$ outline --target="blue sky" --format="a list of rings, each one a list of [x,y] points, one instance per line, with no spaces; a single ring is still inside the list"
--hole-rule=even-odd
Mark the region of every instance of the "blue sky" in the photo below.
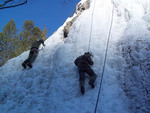
[[[12,19],[14,19],[16,26],[18,30],[18,34],[20,32],[23,25],[24,21],[28,19],[29,20],[33,20],[36,26],[41,27],[39,28],[43,29],[45,24],[46,27],[48,32],[48,37],[60,27],[65,21],[68,17],[72,15],[75,9],[76,5],[80,0],[66,0],[67,4],[63,5],[61,4],[65,1],[63,0],[34,0],[30,1],[28,0],[28,3],[24,5],[18,7],[5,9],[0,10],[0,32],[2,32],[3,27]]]

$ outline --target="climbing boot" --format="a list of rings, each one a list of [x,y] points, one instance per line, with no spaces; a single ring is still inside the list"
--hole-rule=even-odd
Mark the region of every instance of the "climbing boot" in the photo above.
[[[22,65],[24,68],[25,70],[27,67],[25,63],[24,63],[22,63]]]
[[[93,83],[91,84],[90,84],[92,88],[96,88],[95,87]]]
[[[96,79],[97,75],[95,74],[94,76],[90,78],[89,82],[89,86],[90,84],[92,88],[95,88],[94,83]]]
[[[85,92],[85,88],[81,86],[81,92],[83,96]]]
[[[31,68],[32,68],[32,67],[31,63],[28,63],[27,66]]]
[[[90,81],[89,82],[89,86],[90,84],[92,88],[95,88],[94,83]]]

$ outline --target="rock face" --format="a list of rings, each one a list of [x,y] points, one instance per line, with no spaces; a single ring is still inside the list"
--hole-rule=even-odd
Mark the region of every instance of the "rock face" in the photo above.
[[[77,3],[76,9],[74,14],[75,14],[77,15],[73,17],[71,21],[67,22],[65,26],[64,27],[64,31],[63,29],[64,33],[64,38],[66,38],[69,32],[69,29],[77,18],[82,14],[82,12],[90,7],[90,0],[85,1],[87,2],[81,3],[81,1],[78,5]]]
[[[87,2],[77,4],[76,8],[76,12],[75,13],[79,15],[85,10],[89,8],[90,6],[90,0],[85,1]]]

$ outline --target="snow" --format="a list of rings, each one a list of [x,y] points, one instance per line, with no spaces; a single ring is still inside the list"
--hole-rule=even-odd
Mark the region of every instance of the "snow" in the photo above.
[[[96,103],[103,69],[107,41],[111,22],[113,5],[114,3],[114,9],[113,24],[108,47],[107,58],[103,77],[102,88],[100,92],[100,97],[98,103],[97,113],[149,113],[150,109],[149,105],[150,99],[149,95],[150,88],[149,84],[150,70],[150,64],[149,60],[150,56],[150,18],[149,20],[150,12],[149,6],[150,4],[149,0],[139,1],[141,0],[116,0],[112,1],[108,0],[96,0],[95,8],[94,5],[94,0],[91,0],[90,7],[80,15],[71,27],[67,38],[63,38],[63,28],[67,22],[71,20],[73,17],[67,19],[65,23],[51,36],[45,41],[46,47],[42,49],[41,47],[39,54],[33,65],[32,69],[26,71],[18,82],[16,86],[4,102],[0,106],[0,113],[94,113]],[[94,61],[93,69],[98,76],[94,86],[96,86],[93,90],[88,84],[88,75],[85,82],[85,95],[81,95],[80,91],[78,70],[74,64],[74,60],[88,50],[90,32],[92,15],[93,8],[94,8],[92,34],[91,40],[90,51],[92,51],[94,55],[93,61]],[[22,73],[23,73],[21,63],[28,57],[29,51],[26,51],[19,56],[8,61],[4,66],[0,67],[0,101],[12,88],[12,87]],[[82,4],[86,0],[81,0]]]

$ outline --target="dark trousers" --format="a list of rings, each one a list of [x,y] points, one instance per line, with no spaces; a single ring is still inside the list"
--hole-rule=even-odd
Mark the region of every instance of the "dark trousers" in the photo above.
[[[29,63],[30,64],[34,62],[38,54],[38,49],[36,48],[31,48],[28,58],[22,63],[27,64]]]
[[[97,76],[91,68],[86,68],[83,70],[79,70],[79,74],[80,76],[79,80],[81,88],[82,87],[84,87],[85,77],[85,73],[86,73],[91,77],[89,81],[89,84],[93,84],[95,81]]]

